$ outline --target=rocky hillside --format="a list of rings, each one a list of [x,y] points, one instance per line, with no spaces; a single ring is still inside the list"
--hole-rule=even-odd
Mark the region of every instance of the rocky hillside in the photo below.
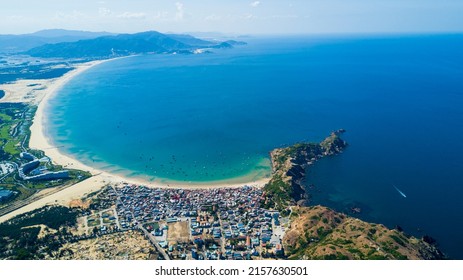
[[[276,149],[270,152],[273,170],[272,178],[265,188],[267,199],[266,203],[268,207],[275,208],[279,210],[283,210],[289,206],[297,203],[302,204],[307,197],[304,187],[302,185],[302,181],[305,176],[305,169],[319,159],[323,157],[338,154],[347,146],[346,142],[340,138],[340,135],[345,132],[343,129],[334,132],[328,137],[320,143],[299,143],[289,147]]]
[[[397,230],[390,230],[383,225],[368,223],[321,206],[312,207],[293,207],[291,215],[291,225],[289,231],[284,235],[283,243],[287,256],[291,259],[443,259],[443,254],[434,246],[424,241],[407,235]]]
[[[431,238],[422,240],[409,236],[398,230],[390,230],[383,225],[370,223],[357,219],[321,206],[304,207],[305,202],[309,195],[302,184],[307,167],[322,157],[334,155],[341,153],[347,144],[340,136],[345,130],[337,130],[320,143],[299,143],[289,147],[276,149],[271,152],[271,158],[273,169],[272,179],[265,187],[266,199],[263,207],[278,209],[284,215],[290,215],[291,222],[289,230],[285,234],[283,241],[286,257],[293,259],[441,259],[445,257],[434,245]]]

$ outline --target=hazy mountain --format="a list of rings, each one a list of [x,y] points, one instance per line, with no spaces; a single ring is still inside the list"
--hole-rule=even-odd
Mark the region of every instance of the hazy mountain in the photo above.
[[[46,44],[51,44],[65,42],[73,42],[85,39],[90,39],[105,36],[111,35],[111,33],[103,32],[94,32],[80,31],[56,29],[52,29],[48,30],[44,30],[29,34],[15,35],[0,35],[0,53],[9,52],[7,53],[21,52]]]
[[[208,46],[212,46],[216,44],[215,42],[208,41],[194,37],[190,35],[186,34],[165,34],[171,38],[188,45],[193,46],[203,46],[201,47]]]
[[[192,36],[206,40],[222,40],[237,39],[242,38],[245,36],[232,33],[211,32],[210,32],[186,32],[186,34],[188,34]]]
[[[168,34],[168,35],[153,31],[133,34],[123,34],[99,37],[94,39],[82,40],[75,42],[67,42],[55,44],[48,44],[34,48],[26,52],[26,54],[36,57],[51,58],[49,57],[60,58],[104,58],[121,56],[133,54],[148,53],[185,52],[190,52],[198,48],[228,48],[233,46],[228,43],[214,42],[202,40],[188,35]]]
[[[85,39],[85,38],[89,39],[105,36],[117,35],[112,33],[106,32],[98,32],[80,31],[76,30],[54,29],[46,29],[48,30],[43,30],[39,31],[29,34],[29,35],[38,37],[47,38],[73,37],[78,38]]]

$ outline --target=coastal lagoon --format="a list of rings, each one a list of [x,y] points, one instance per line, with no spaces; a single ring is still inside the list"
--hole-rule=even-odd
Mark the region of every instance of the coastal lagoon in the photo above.
[[[351,207],[361,207],[361,218],[393,227],[399,225],[408,233],[420,236],[427,234],[437,239],[450,258],[463,258],[463,220],[463,205],[460,201],[463,194],[463,112],[463,35],[412,35],[380,37],[303,37],[247,38],[248,45],[196,55],[148,55],[125,58],[98,65],[71,80],[47,105],[46,132],[59,149],[89,165],[105,171],[167,184],[240,183],[250,182],[270,176],[269,150],[302,141],[320,141],[335,129],[344,128],[349,146],[340,156],[323,159],[308,170],[307,184],[311,185],[312,203],[318,203],[349,212]]]

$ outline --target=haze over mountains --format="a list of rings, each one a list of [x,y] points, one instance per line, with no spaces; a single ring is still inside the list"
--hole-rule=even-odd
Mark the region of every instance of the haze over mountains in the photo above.
[[[63,42],[73,42],[81,40],[97,38],[102,36],[115,35],[107,32],[94,32],[70,30],[56,29],[50,29],[48,30],[44,30],[28,34],[18,35],[0,35],[0,53],[10,52],[20,52],[29,50],[29,49],[44,45],[45,44],[51,44]]]
[[[220,42],[218,41],[208,41],[184,34],[165,34],[154,31],[150,31],[133,34],[115,34],[104,32],[91,32],[54,29],[52,30],[44,30],[30,34],[20,35],[0,35],[0,53],[20,53],[29,55],[34,57],[51,58],[105,58],[144,53],[154,53],[191,52],[201,48],[230,48],[234,45],[244,44],[243,42],[231,41]]]

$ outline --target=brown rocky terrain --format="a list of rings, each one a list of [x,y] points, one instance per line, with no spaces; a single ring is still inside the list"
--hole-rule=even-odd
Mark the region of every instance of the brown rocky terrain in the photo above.
[[[157,256],[148,240],[145,238],[143,234],[137,231],[126,231],[97,237],[72,243],[65,244],[57,251],[53,255],[50,259],[73,260],[145,260],[153,258]]]
[[[380,224],[369,223],[334,211],[321,205],[311,207],[294,207],[291,214],[291,222],[290,227],[283,240],[286,253],[290,259],[415,259],[440,259],[444,257],[441,252],[431,245],[422,240],[405,234],[395,229],[391,230]]]

